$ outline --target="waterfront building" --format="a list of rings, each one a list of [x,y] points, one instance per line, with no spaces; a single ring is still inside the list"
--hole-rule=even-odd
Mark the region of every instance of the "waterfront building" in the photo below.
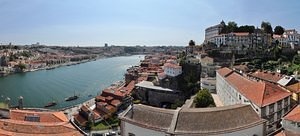
[[[24,110],[12,109],[11,110],[5,109],[1,109],[0,112],[2,116],[1,115],[0,124],[0,135],[11,136],[19,135],[22,136],[40,135],[47,136],[59,135],[60,136],[81,136],[82,134],[75,128],[73,126],[66,117],[63,112],[51,111],[28,110]]]
[[[175,63],[167,62],[169,63],[165,63],[164,66],[163,70],[164,68],[164,73],[169,76],[174,77],[175,77],[181,74],[182,72],[182,67]]]
[[[86,126],[87,121],[92,121],[95,123],[97,123],[114,115],[117,111],[125,109],[129,106],[131,102],[131,98],[130,96],[135,86],[135,81],[131,81],[130,83],[126,84],[118,85],[110,87],[107,88],[103,90],[101,94],[95,97],[95,105],[90,107],[83,105],[80,109],[79,113],[73,116],[76,123],[80,126]]]
[[[234,136],[238,136],[242,134],[252,136],[265,136],[265,129],[264,129],[266,121],[259,118],[257,114],[253,111],[250,105],[234,105],[221,107],[209,108],[178,108],[175,110],[158,108],[139,104],[139,105],[134,104],[133,106],[128,108],[120,117],[121,121],[121,135],[126,136],[142,136],[146,135],[165,136],[190,136],[207,135],[222,136],[227,135]]]
[[[287,86],[287,88],[290,92],[294,93],[292,95],[293,100],[297,101],[295,102],[299,104],[300,104],[300,82],[298,82]]]
[[[217,93],[221,100],[224,105],[245,104],[249,104],[258,115],[262,118],[268,120],[267,127],[267,133],[273,132],[280,127],[280,123],[281,119],[284,115],[290,111],[291,106],[291,96],[292,94],[282,87],[274,83],[269,82],[246,76],[236,72],[226,67],[221,69],[217,70],[216,83],[216,89]]]

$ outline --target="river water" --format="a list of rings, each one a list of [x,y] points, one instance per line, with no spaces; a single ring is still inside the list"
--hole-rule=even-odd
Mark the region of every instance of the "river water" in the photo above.
[[[0,100],[4,101],[7,96],[11,99],[11,105],[16,105],[18,100],[18,96],[23,96],[24,107],[31,107],[40,108],[53,100],[57,102],[57,105],[53,107],[54,109],[66,107],[81,103],[96,96],[97,94],[101,93],[102,89],[106,88],[116,81],[123,80],[127,68],[134,65],[138,65],[140,61],[145,56],[139,55],[132,56],[128,56],[108,58],[98,60],[80,64],[76,65],[60,67],[55,69],[49,70],[43,70],[32,72],[15,74],[0,78]],[[76,100],[67,102],[63,100],[66,98],[74,95],[74,93],[80,97]]]

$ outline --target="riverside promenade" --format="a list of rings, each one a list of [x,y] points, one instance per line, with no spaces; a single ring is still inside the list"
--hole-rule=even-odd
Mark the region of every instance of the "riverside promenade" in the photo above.
[[[73,115],[78,113],[82,105],[88,105],[86,106],[91,107],[95,105],[95,98],[93,98],[91,99],[86,101],[82,103],[72,106],[60,109],[57,110],[62,111],[63,111],[65,115],[66,115],[69,120],[72,120],[73,119]]]

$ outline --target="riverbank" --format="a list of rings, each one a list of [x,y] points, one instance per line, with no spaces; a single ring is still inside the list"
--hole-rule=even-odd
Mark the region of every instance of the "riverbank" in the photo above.
[[[21,95],[24,99],[24,107],[38,107],[42,108],[50,102],[55,101],[58,103],[49,109],[59,109],[72,106],[77,104],[82,103],[101,93],[101,89],[102,90],[109,86],[116,81],[123,80],[125,72],[127,68],[138,64],[143,57],[139,55],[135,55],[133,56],[110,57],[93,61],[79,65],[67,66],[61,67],[54,70],[41,70],[33,72],[15,74],[5,77],[0,78],[0,87],[1,85],[0,94],[0,101],[5,101],[5,98],[11,98],[10,105],[18,105],[18,99]],[[73,94],[79,95],[79,98],[73,101],[65,101],[65,98],[75,95]]]

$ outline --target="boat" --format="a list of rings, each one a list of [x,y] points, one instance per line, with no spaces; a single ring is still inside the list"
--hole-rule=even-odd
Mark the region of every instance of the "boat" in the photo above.
[[[46,108],[47,107],[51,107],[56,105],[58,104],[54,101],[51,102],[50,101],[47,105],[43,106]]]
[[[50,67],[46,68],[46,70],[56,69],[54,68],[56,67]]]
[[[78,97],[79,96],[76,95],[72,96],[65,98],[65,101],[70,101],[78,99]]]

